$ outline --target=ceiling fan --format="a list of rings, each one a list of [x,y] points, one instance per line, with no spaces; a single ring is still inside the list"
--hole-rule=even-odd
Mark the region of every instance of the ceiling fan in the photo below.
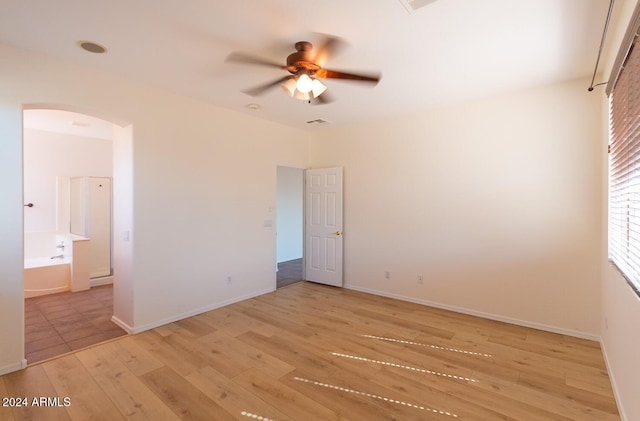
[[[330,102],[331,98],[325,93],[327,87],[318,79],[340,79],[361,82],[365,82],[375,85],[380,81],[380,74],[357,74],[327,69],[323,67],[327,57],[333,54],[345,44],[341,39],[336,37],[326,36],[319,48],[315,48],[310,42],[302,41],[295,43],[295,52],[289,55],[286,60],[286,65],[238,52],[233,52],[227,57],[227,61],[244,64],[260,65],[279,68],[288,71],[290,74],[273,81],[242,91],[250,95],[255,96],[263,94],[272,88],[281,85],[288,95],[297,99],[320,104]]]

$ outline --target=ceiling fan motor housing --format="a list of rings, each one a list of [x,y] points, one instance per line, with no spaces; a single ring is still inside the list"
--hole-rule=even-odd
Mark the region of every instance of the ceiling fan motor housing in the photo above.
[[[287,58],[287,69],[290,73],[295,74],[299,73],[302,71],[306,71],[306,73],[313,73],[321,68],[317,64],[313,63],[314,58],[312,55],[312,51],[313,47],[311,43],[306,41],[300,41],[295,44],[296,52],[291,54]]]

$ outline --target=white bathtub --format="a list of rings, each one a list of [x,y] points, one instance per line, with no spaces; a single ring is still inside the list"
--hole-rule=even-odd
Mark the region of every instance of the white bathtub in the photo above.
[[[70,290],[71,278],[71,263],[69,259],[52,259],[48,257],[42,258],[25,259],[24,277],[24,294],[25,298],[67,291]]]
[[[44,232],[26,232],[24,238],[25,243],[24,280],[24,294],[25,298],[67,291],[71,289],[71,244],[65,236]],[[57,243],[62,245],[64,241],[64,249],[56,247]],[[63,254],[63,258],[51,258]]]

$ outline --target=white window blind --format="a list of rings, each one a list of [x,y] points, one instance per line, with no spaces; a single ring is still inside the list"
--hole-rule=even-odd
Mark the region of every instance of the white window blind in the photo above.
[[[634,39],[610,95],[610,131],[609,176],[609,258],[619,269],[638,294],[640,290],[640,46],[636,49]]]

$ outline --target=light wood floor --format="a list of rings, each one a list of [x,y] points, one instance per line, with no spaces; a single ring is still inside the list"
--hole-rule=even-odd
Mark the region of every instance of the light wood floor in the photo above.
[[[203,420],[455,420],[619,420],[618,413],[598,343],[496,322],[348,290],[301,282],[265,295],[135,335],[131,335],[38,364],[0,378],[0,397],[36,397],[61,398],[60,407],[0,408],[0,420],[113,420],[126,419],[153,420],[176,419]],[[64,398],[69,397],[70,406],[64,407]]]

